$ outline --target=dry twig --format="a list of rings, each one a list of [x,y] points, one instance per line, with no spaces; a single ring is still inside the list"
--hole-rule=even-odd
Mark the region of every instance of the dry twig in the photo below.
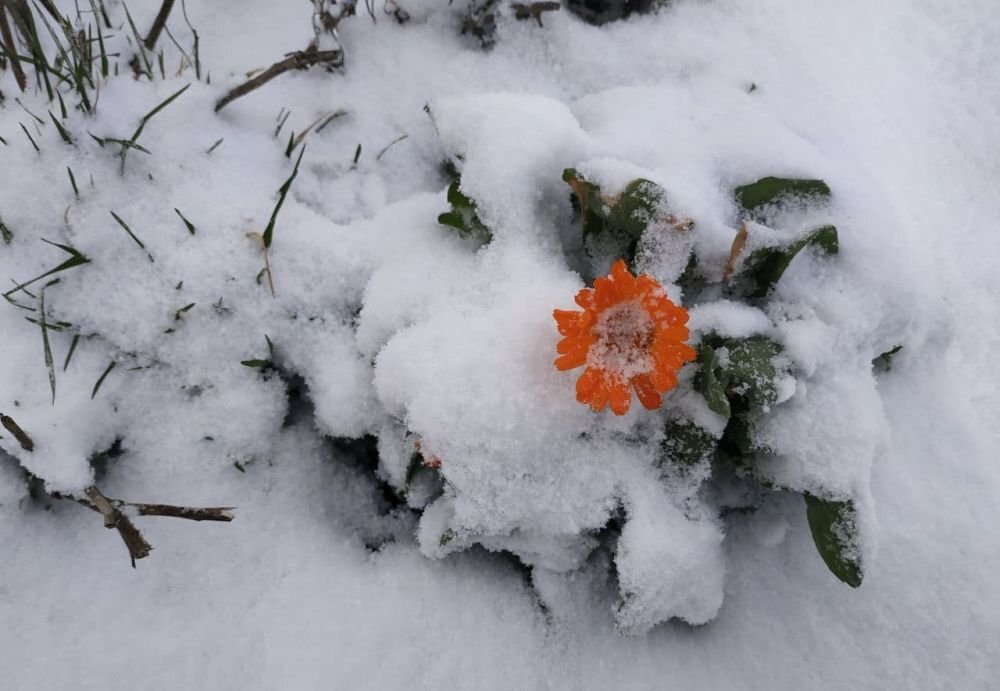
[[[341,67],[343,63],[343,53],[340,49],[328,50],[318,50],[314,48],[288,54],[283,60],[275,63],[265,70],[229,91],[216,104],[215,109],[216,113],[233,101],[247,94],[286,72],[295,69],[302,70],[317,64],[325,64],[330,67]]]
[[[137,559],[145,558],[153,550],[152,546],[135,526],[127,514],[132,513],[142,516],[165,516],[197,521],[215,521],[228,522],[234,520],[233,507],[187,507],[162,504],[133,503],[107,497],[94,485],[87,487],[82,496],[74,493],[46,490],[42,479],[21,466],[29,486],[33,492],[42,492],[53,499],[72,501],[102,515],[105,527],[117,530],[128,550],[133,568]],[[0,422],[17,440],[24,451],[32,452],[35,447],[32,438],[9,416],[0,414]]]

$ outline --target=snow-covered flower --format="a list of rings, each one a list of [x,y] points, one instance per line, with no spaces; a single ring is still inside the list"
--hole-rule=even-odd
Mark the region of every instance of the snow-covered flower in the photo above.
[[[615,414],[624,416],[631,404],[631,384],[643,406],[652,410],[661,406],[663,393],[677,385],[677,371],[687,362],[696,358],[696,351],[686,343],[689,336],[687,311],[670,300],[661,285],[649,275],[633,276],[622,259],[613,264],[610,275],[595,279],[593,288],[582,289],[574,300],[584,311],[554,310],[553,314],[563,339],[556,345],[559,356],[554,363],[560,371],[586,366],[576,385],[577,399],[600,412],[608,403]]]

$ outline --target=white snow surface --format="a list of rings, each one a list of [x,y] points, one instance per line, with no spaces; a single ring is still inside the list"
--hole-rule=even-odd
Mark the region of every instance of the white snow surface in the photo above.
[[[545,13],[543,27],[502,16],[492,51],[457,33],[463,8],[436,0],[405,3],[410,23],[360,13],[339,25],[347,69],[287,74],[214,114],[213,103],[227,88],[311,39],[311,4],[188,0],[210,86],[176,70],[180,55],[163,37],[168,79],[137,82],[125,74],[102,83],[96,115],[70,114],[71,147],[30,115],[58,109],[40,93],[18,95],[10,71],[0,72],[0,219],[15,236],[0,248],[0,274],[19,283],[50,269],[68,256],[41,239],[72,245],[92,260],[44,290],[48,319],[72,322],[84,335],[64,370],[70,334],[49,329],[57,382],[53,404],[39,327],[14,305],[0,305],[0,411],[15,418],[37,443],[29,454],[4,429],[0,448],[56,492],[77,492],[96,480],[87,459],[121,438],[122,452],[97,479],[106,495],[139,501],[238,507],[232,524],[135,518],[156,551],[131,570],[119,537],[78,504],[32,502],[12,459],[0,454],[0,662],[0,688],[447,689],[992,688],[1000,677],[999,540],[998,308],[1000,97],[1000,13],[990,0],[955,3],[679,0],[661,12],[595,28],[564,11]],[[760,438],[776,453],[766,473],[787,487],[858,501],[866,581],[855,591],[834,579],[815,552],[800,497],[774,493],[755,514],[718,519],[693,502],[701,476],[665,477],[654,467],[654,447],[635,443],[664,419],[634,403],[628,415],[595,414],[574,400],[575,372],[556,372],[553,308],[571,309],[585,268],[561,172],[572,165],[610,189],[642,176],[666,188],[672,213],[695,220],[692,240],[703,262],[721,271],[737,228],[731,188],[766,175],[823,177],[835,193],[827,216],[839,229],[840,253],[833,262],[803,251],[784,275],[766,311],[721,301],[691,309],[693,334],[768,335],[782,344],[793,371]],[[414,449],[440,460],[448,485],[439,498],[420,476],[405,499],[425,514],[386,510],[373,476],[326,439],[378,434],[382,477],[401,487]],[[483,250],[435,222],[447,207],[439,164],[447,158],[460,162],[463,192],[476,199],[495,240]],[[293,161],[282,155],[288,136],[338,108],[348,112],[305,140],[306,151],[268,252],[276,295],[267,288],[259,239]],[[127,137],[150,108],[190,82],[189,90],[150,122],[125,165],[87,136]],[[240,362],[271,357],[302,377],[315,410],[304,419],[279,379]],[[677,391],[666,402],[716,433],[722,423],[699,396]],[[649,257],[647,266],[677,300],[678,263]],[[597,531],[619,510],[626,520],[618,545],[601,545]],[[875,377],[870,359],[903,343],[890,371]],[[128,6],[140,27],[149,25],[160,4],[149,0]],[[183,47],[192,39],[176,8],[168,25]],[[608,579],[612,564],[626,598],[619,602]],[[280,109],[292,110],[280,137],[273,136]],[[144,246],[136,244],[108,213],[120,215]],[[127,26],[108,40],[126,53]],[[532,567],[529,579],[501,550]],[[189,234],[174,208],[197,226]]]

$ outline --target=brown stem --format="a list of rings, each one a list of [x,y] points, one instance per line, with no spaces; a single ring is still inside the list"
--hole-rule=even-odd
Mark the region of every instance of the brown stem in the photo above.
[[[0,45],[8,57],[9,62],[17,84],[22,93],[27,89],[27,79],[19,60],[11,29],[6,14],[6,4],[5,0],[0,0]]]
[[[159,11],[144,41],[144,45],[147,50],[153,50],[157,41],[165,26],[175,0],[163,0]]]
[[[299,51],[290,54],[284,59],[275,63],[267,69],[229,91],[216,104],[215,109],[216,113],[233,101],[262,86],[283,73],[293,69],[304,69],[319,63],[325,63],[338,67],[343,64],[343,53],[340,49],[319,51],[315,49]]]

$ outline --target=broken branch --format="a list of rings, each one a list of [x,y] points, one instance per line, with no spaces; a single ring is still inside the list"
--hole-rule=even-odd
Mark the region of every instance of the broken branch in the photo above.
[[[188,507],[163,504],[134,503],[110,498],[94,485],[87,487],[82,496],[72,493],[46,490],[43,480],[19,464],[33,493],[39,490],[54,499],[72,501],[102,515],[105,527],[117,530],[128,550],[133,568],[137,559],[146,558],[153,548],[131,521],[127,513],[134,512],[141,516],[164,516],[196,521],[212,521],[229,522],[234,519],[234,507]],[[25,451],[31,452],[35,449],[33,441],[13,419],[0,413],[0,423],[14,436]]]
[[[159,11],[146,37],[143,42],[146,50],[153,50],[157,41],[165,26],[170,13],[174,4],[175,0],[163,0]]]

